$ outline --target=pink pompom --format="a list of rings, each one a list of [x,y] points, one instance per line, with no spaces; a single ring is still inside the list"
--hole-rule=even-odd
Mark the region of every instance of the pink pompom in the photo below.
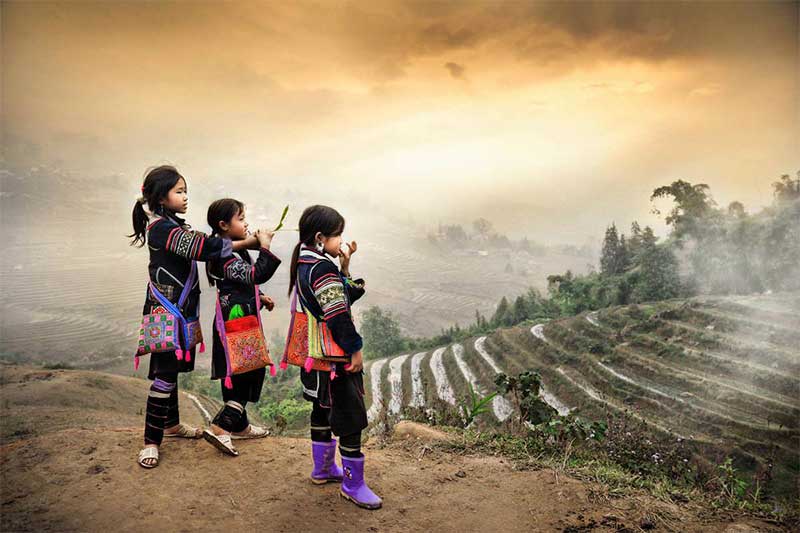
[[[225,384],[225,388],[230,389],[234,388],[233,387],[232,382],[232,378],[229,376],[228,375],[225,379],[224,386]]]
[[[277,373],[277,371],[274,364],[273,364],[271,365],[270,366],[270,375],[274,377]]]
[[[335,369],[332,369],[330,373],[330,379],[333,380],[335,379],[337,375]]]
[[[139,369],[140,361],[140,356],[136,354],[134,362],[134,366],[135,370],[137,370]]]
[[[204,342],[201,342],[200,345],[199,349],[199,353],[205,353],[205,346]]]
[[[175,352],[177,359],[182,361],[183,359],[183,352],[179,347]]]
[[[186,351],[185,354],[185,360],[186,362],[190,362],[191,360],[191,353],[190,351]]]
[[[304,363],[304,368],[306,372],[310,372],[312,368],[313,364],[313,358],[309,357],[307,357]]]
[[[284,360],[282,360],[279,365],[281,369],[282,370],[286,370],[288,367],[288,362]]]

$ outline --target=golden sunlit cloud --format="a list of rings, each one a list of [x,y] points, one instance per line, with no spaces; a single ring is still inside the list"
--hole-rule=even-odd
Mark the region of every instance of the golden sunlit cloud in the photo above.
[[[252,3],[3,3],[3,142],[6,165],[23,166],[47,161],[96,176],[115,171],[137,181],[146,166],[166,159],[180,165],[212,191],[233,181],[280,188],[333,186],[351,198],[378,202],[399,213],[468,219],[478,213],[492,214],[499,229],[513,233],[520,223],[553,235],[583,239],[608,213],[622,209],[629,218],[649,217],[646,199],[653,187],[678,178],[708,182],[721,198],[759,205],[769,202],[769,190],[758,182],[798,168],[797,3],[564,3],[488,2]]]

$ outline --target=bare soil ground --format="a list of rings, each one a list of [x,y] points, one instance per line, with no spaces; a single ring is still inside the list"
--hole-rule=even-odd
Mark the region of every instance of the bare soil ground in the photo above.
[[[225,457],[204,441],[168,440],[162,447],[160,467],[145,471],[134,462],[142,443],[143,409],[148,387],[143,380],[85,371],[40,369],[5,365],[0,368],[2,415],[0,466],[2,474],[2,505],[0,509],[0,531],[209,531],[214,530],[309,531],[544,531],[706,531],[719,532],[780,531],[772,524],[740,517],[714,515],[689,503],[677,507],[644,494],[611,497],[602,485],[576,480],[550,470],[518,471],[510,462],[497,457],[450,455],[424,443],[438,438],[430,428],[405,428],[394,441],[380,445],[373,441],[366,445],[368,483],[385,499],[383,510],[362,511],[338,496],[338,485],[315,486],[309,482],[310,446],[306,439],[275,437],[240,443],[240,458]],[[190,398],[180,395],[182,421],[200,425],[204,420]]]

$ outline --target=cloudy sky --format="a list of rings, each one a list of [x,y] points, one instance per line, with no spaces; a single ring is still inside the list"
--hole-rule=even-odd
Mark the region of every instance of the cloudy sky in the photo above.
[[[653,220],[647,199],[652,188],[679,178],[709,183],[720,204],[737,199],[754,208],[770,202],[769,180],[800,169],[798,2],[609,2],[593,3],[487,2],[274,2],[262,3],[150,2],[44,3],[2,2],[2,129],[6,165],[17,167],[45,163],[99,177],[116,173],[130,178],[132,198],[147,165],[174,162],[189,178],[191,188],[218,192],[220,184],[252,194],[294,194],[335,205],[362,206],[420,221],[469,221],[478,216],[488,217],[503,231],[540,240],[582,242],[608,221]]]

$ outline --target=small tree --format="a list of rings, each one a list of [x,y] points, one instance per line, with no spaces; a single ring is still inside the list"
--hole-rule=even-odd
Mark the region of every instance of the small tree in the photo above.
[[[605,275],[613,275],[618,273],[618,265],[620,249],[620,242],[617,230],[615,224],[611,224],[606,230],[602,248],[602,252],[600,262],[601,273]]]
[[[526,422],[533,425],[549,422],[558,412],[540,398],[541,378],[540,373],[533,371],[525,371],[514,377],[501,373],[496,376],[495,383],[500,393],[512,393],[518,416],[518,422],[521,428]]]
[[[485,240],[493,231],[493,227],[490,221],[484,218],[477,218],[472,224],[476,234],[481,238]]]
[[[660,300],[677,297],[680,293],[680,283],[677,260],[671,250],[666,246],[658,246],[657,239],[649,225],[642,234],[641,250],[639,256],[640,274],[632,296],[636,302]]]
[[[380,357],[389,355],[401,351],[405,346],[404,340],[400,331],[399,325],[390,312],[384,311],[377,306],[373,306],[363,313],[362,318],[362,331],[366,353],[371,357]]]
[[[492,317],[491,324],[496,327],[501,326],[507,326],[511,325],[511,310],[507,298],[503,295]]]

